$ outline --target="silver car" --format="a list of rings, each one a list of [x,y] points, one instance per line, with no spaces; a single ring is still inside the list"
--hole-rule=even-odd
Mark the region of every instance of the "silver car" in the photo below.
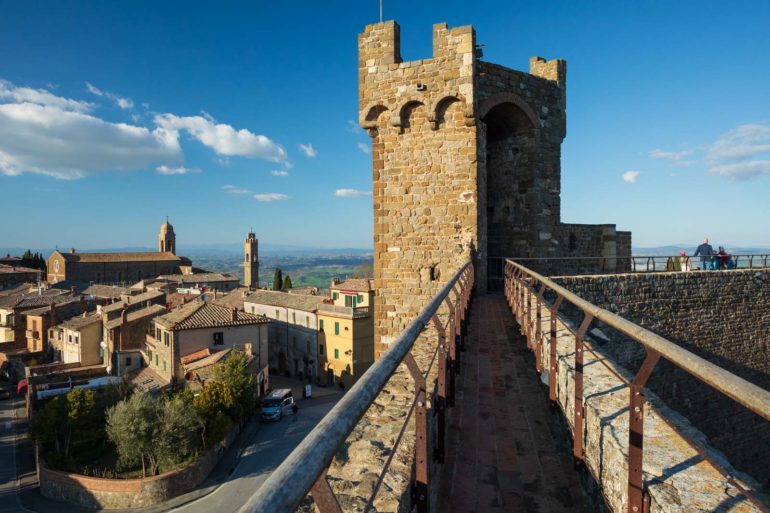
[[[263,400],[261,418],[268,421],[277,421],[281,419],[284,414],[293,413],[295,406],[293,395],[290,389],[279,389],[272,392]]]

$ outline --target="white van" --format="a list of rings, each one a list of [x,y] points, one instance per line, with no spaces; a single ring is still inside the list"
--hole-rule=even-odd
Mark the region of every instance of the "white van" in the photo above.
[[[263,400],[261,418],[264,420],[280,420],[284,414],[292,413],[295,406],[293,395],[291,389],[278,389],[273,391]]]

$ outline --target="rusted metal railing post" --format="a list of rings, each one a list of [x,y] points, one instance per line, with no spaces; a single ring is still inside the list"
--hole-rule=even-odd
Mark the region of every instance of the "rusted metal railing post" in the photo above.
[[[536,297],[536,323],[534,341],[534,347],[536,363],[536,372],[541,373],[543,369],[542,364],[542,309],[543,295],[546,289],[546,285],[542,283]]]
[[[556,406],[557,397],[556,393],[557,381],[557,336],[556,331],[558,310],[564,298],[560,295],[558,295],[550,310],[550,333],[549,356],[549,398],[552,406]]]
[[[646,499],[643,481],[643,456],[644,434],[644,408],[645,404],[644,387],[660,358],[660,354],[647,348],[647,355],[641,367],[634,378],[630,386],[629,417],[629,449],[628,472],[628,513],[645,513],[645,503]]]
[[[589,326],[594,318],[592,314],[586,313],[581,325],[575,337],[575,370],[574,413],[573,454],[576,464],[582,463],[584,458],[584,419],[585,415],[584,400],[584,338]]]
[[[428,513],[429,509],[428,500],[429,496],[428,489],[429,484],[428,467],[428,435],[426,393],[426,379],[410,351],[405,357],[404,361],[415,383],[415,479],[412,489],[412,503],[418,513]]]
[[[314,501],[320,513],[342,513],[341,509],[335,495],[326,478],[328,467],[317,478],[311,489]]]
[[[448,321],[446,326],[442,325],[438,315],[434,315],[432,321],[437,332],[438,338],[438,372],[436,390],[436,399],[434,407],[435,411],[437,424],[436,431],[437,435],[436,444],[434,448],[434,461],[444,464],[445,454],[446,416],[446,410],[448,399],[447,375],[448,369],[448,361],[446,347],[446,329],[448,329],[451,319]],[[450,314],[450,319],[453,306],[447,297],[445,300]]]

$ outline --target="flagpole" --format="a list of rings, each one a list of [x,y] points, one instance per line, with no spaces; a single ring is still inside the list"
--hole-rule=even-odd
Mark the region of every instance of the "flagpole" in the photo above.
[[[380,24],[383,20],[383,13],[382,0],[380,0],[379,3]]]

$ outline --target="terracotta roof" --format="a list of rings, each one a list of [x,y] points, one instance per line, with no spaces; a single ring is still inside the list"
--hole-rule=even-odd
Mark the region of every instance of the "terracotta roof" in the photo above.
[[[168,329],[178,330],[233,326],[257,325],[271,322],[264,316],[259,316],[213,304],[195,301],[167,314],[156,318],[155,322]]]
[[[72,297],[69,301],[60,302],[58,303],[54,302],[44,306],[25,311],[23,315],[29,316],[44,315],[51,311],[51,304],[54,304],[58,314],[58,309],[70,306],[76,304],[78,304],[82,301],[78,298]]]
[[[182,364],[183,364],[185,373],[191,371],[217,363],[225,357],[231,352],[231,348],[230,348],[211,354],[193,361],[187,362],[187,365],[183,360]]]
[[[59,327],[74,330],[79,330],[94,323],[101,322],[101,316],[95,313],[86,316],[78,315],[67,320],[59,324]]]
[[[166,308],[160,305],[151,305],[147,307],[127,313],[127,322],[129,323],[145,319],[157,317],[167,311]],[[105,325],[108,329],[113,329],[119,327],[122,322],[121,316],[119,316],[106,322]]]
[[[59,303],[69,301],[74,297],[70,294],[66,294],[59,290],[46,290],[40,295],[36,292],[26,294],[12,295],[0,297],[0,307],[11,308],[33,308],[48,305],[52,303]]]
[[[211,303],[227,307],[236,308],[240,310],[244,310],[244,301],[249,293],[248,287],[240,286],[228,293],[211,301]],[[212,294],[208,294],[209,298]]]
[[[37,273],[41,273],[42,271],[38,269],[34,269],[26,267],[18,266],[13,266],[4,264],[0,264],[0,274],[20,274]]]
[[[374,290],[374,280],[368,279],[347,279],[346,281],[330,286],[331,290],[342,290],[358,292],[368,292]]]
[[[135,262],[158,261],[170,261],[179,262],[183,258],[169,252],[128,252],[106,253],[76,253],[58,251],[58,253],[68,262],[101,263],[106,262]]]
[[[321,296],[294,294],[289,294],[285,292],[261,290],[256,290],[244,299],[244,304],[250,303],[290,308],[307,312],[315,312],[318,308],[318,304],[322,302],[324,298]]]
[[[211,355],[211,350],[207,347],[191,353],[181,356],[180,361],[182,365],[186,365]]]
[[[131,289],[126,287],[121,287],[98,284],[91,284],[81,292],[84,294],[102,298],[112,298],[119,299],[122,295],[130,293]]]
[[[167,280],[165,281],[187,284],[207,283],[240,281],[236,275],[228,273],[200,273],[198,274],[180,274],[164,275],[158,276],[158,280]]]
[[[127,373],[125,377],[126,381],[134,386],[137,391],[142,392],[154,392],[159,391],[169,385],[169,381],[165,380],[162,376],[148,367],[144,367]]]
[[[107,305],[102,308],[102,312],[108,313],[120,310],[127,305],[140,303],[144,301],[151,301],[159,298],[165,295],[163,292],[156,290],[149,290],[146,292],[131,296],[123,296],[123,300]]]

